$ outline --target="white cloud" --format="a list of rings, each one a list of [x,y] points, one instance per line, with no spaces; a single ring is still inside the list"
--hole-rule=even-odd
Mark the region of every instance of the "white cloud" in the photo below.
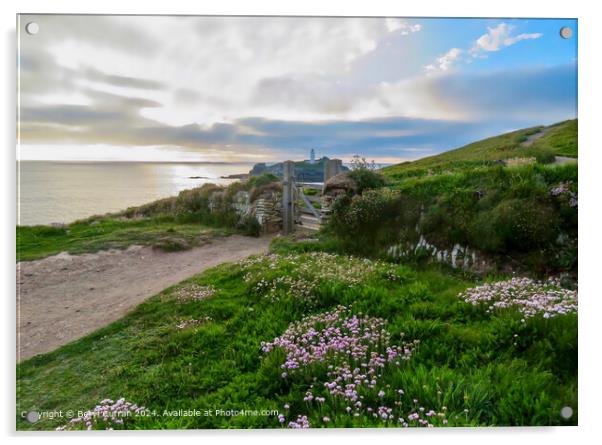
[[[488,28],[488,32],[477,39],[470,51],[472,55],[476,57],[483,52],[489,52],[498,51],[504,47],[510,46],[520,41],[530,39],[536,39],[542,37],[542,33],[521,34],[513,36],[511,34],[515,27],[503,22],[492,28]]]
[[[335,82],[353,73],[354,64],[375,50],[380,43],[396,34],[417,33],[421,25],[394,18],[320,18],[272,17],[76,17],[57,17],[33,16],[41,25],[41,33],[35,38],[23,38],[23,54],[43,51],[51,64],[44,70],[31,70],[27,76],[28,85],[48,85],[47,91],[36,91],[35,101],[51,102],[44,94],[56,96],[59,81],[70,80],[65,90],[74,91],[93,88],[109,93],[130,96],[141,95],[140,86],[165,85],[165,88],[147,89],[143,92],[145,98],[159,102],[164,106],[143,109],[141,113],[147,118],[171,125],[183,125],[193,122],[208,125],[217,122],[230,122],[245,116],[292,119],[333,119],[347,116],[353,108],[349,90],[336,86]],[[278,94],[286,87],[294,97],[288,103],[285,95],[280,103],[257,95],[269,93],[263,86],[272,84],[280,88]],[[74,25],[86,28],[86,39],[64,31]],[[292,89],[296,85],[309,96],[301,100]],[[47,82],[50,75],[58,79],[51,85]],[[119,42],[109,37],[114,34],[120,36]],[[353,91],[360,96],[366,92]]]
[[[448,71],[459,58],[462,53],[462,50],[458,48],[451,48],[448,52],[441,56],[436,59],[435,63],[425,66],[428,75],[439,71]]]
[[[253,127],[240,124],[243,119],[256,118],[268,120],[305,122],[352,121],[397,117],[453,120],[476,119],[496,102],[469,106],[468,102],[492,88],[490,82],[476,94],[457,77],[453,66],[466,59],[467,49],[453,48],[435,58],[425,69],[436,76],[425,76],[420,67],[434,55],[421,53],[424,41],[401,36],[420,31],[420,24],[394,18],[197,17],[74,17],[34,16],[42,31],[35,37],[21,36],[21,105],[36,112],[25,115],[30,125],[21,133],[44,143],[51,136],[66,139],[63,126],[78,118],[79,125],[89,125],[90,131],[84,135],[74,130],[70,135],[77,143],[154,144],[178,144],[197,148],[230,143],[236,138],[259,139],[266,136]],[[494,51],[522,40],[536,38],[538,34],[512,34],[512,26],[500,24],[476,41],[477,51]],[[66,31],[73,23],[86,30],[85,39]],[[393,57],[412,68],[404,71],[391,61]]]
[[[407,35],[411,33],[418,32],[422,29],[421,24],[410,24],[405,20],[397,18],[386,18],[385,22],[388,32],[394,32],[400,30],[402,35]]]

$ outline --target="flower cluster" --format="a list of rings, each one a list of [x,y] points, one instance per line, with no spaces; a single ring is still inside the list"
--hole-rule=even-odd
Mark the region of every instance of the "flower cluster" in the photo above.
[[[212,285],[204,286],[193,284],[183,287],[179,288],[176,292],[176,298],[179,303],[185,303],[191,301],[198,301],[212,296],[216,293],[216,289]]]
[[[102,400],[95,408],[84,413],[82,416],[71,419],[69,423],[57,428],[57,431],[72,430],[95,430],[102,429],[107,430],[120,429],[124,428],[126,420],[136,416],[146,409],[128,401],[123,398],[121,398],[115,402],[110,399]]]
[[[394,265],[379,261],[375,261],[349,256],[343,256],[320,252],[283,255],[271,254],[243,260],[239,263],[245,271],[244,280],[252,285],[255,292],[276,302],[283,291],[289,295],[304,301],[311,301],[315,298],[316,290],[321,283],[337,283],[352,287],[359,286],[367,278],[381,278],[388,281],[400,281],[401,278],[397,272],[398,268]],[[284,272],[279,275],[278,271]]]
[[[466,302],[475,305],[484,303],[488,305],[488,311],[505,308],[516,307],[526,318],[541,314],[545,318],[576,312],[578,303],[577,291],[566,289],[560,286],[559,280],[551,278],[544,282],[525,278],[516,277],[509,280],[486,284],[468,289],[458,295]]]
[[[332,311],[306,317],[298,322],[291,324],[284,334],[268,343],[262,343],[262,350],[267,353],[279,347],[287,354],[282,366],[282,378],[292,378],[298,374],[304,375],[316,373],[326,378],[318,382],[316,374],[302,399],[310,410],[315,403],[319,412],[325,404],[337,407],[344,406],[343,415],[355,417],[367,416],[393,426],[423,426],[446,425],[445,412],[427,410],[414,399],[411,403],[404,399],[408,397],[402,389],[393,389],[382,381],[388,368],[400,366],[402,362],[409,360],[419,341],[405,342],[400,346],[391,344],[384,320],[354,313],[348,308],[340,306]],[[301,415],[287,425],[292,428],[308,427],[307,417]],[[323,425],[332,421],[330,417],[324,416],[320,418]],[[286,424],[285,415],[279,415],[280,424]]]
[[[289,422],[288,427],[294,429],[306,429],[310,427],[310,425],[307,416],[303,415],[303,416],[299,415],[295,421],[293,421]]]
[[[567,182],[560,182],[557,186],[550,189],[550,194],[555,197],[560,197],[564,196],[568,198],[568,203],[570,207],[574,208],[578,208],[578,198],[577,194],[570,189],[571,182],[569,181]]]
[[[187,328],[200,326],[202,324],[207,322],[212,321],[212,317],[206,316],[201,319],[189,319],[180,321],[176,326],[176,329],[180,330],[187,329]]]
[[[566,182],[566,183],[562,182],[557,185],[557,186],[550,189],[550,194],[553,196],[559,196],[570,192],[570,183]]]
[[[306,317],[299,322],[291,324],[283,335],[268,343],[262,343],[263,352],[269,352],[275,347],[281,347],[287,354],[286,362],[281,367],[286,370],[294,370],[318,362],[337,363],[340,356],[345,362],[332,373],[347,374],[349,363],[361,362],[361,368],[371,369],[367,374],[373,374],[377,368],[383,367],[386,362],[392,361],[407,360],[411,357],[413,344],[406,344],[402,347],[389,345],[390,334],[385,330],[385,321],[378,318],[372,318],[365,315],[353,315],[350,309],[340,305],[334,311]],[[377,352],[380,348],[385,350],[383,354]],[[356,375],[361,369],[357,368]]]

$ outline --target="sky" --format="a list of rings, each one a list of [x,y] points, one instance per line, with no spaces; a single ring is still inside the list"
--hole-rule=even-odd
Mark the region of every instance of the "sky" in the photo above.
[[[411,160],[445,151],[483,138],[529,126],[545,125],[577,117],[577,21],[573,19],[483,19],[254,17],[20,15],[18,38],[18,160],[36,160],[254,162],[306,158],[313,147],[317,155],[349,160],[356,154],[378,162],[390,163]],[[39,31],[32,36],[23,30],[30,21],[39,24]],[[571,27],[574,37],[565,40],[559,36],[560,27]]]

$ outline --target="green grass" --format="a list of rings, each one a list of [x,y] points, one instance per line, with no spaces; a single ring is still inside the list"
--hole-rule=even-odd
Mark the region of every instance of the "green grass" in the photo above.
[[[566,422],[558,415],[563,406],[577,407],[577,318],[573,315],[549,319],[535,317],[522,324],[518,313],[512,311],[488,313],[482,308],[465,304],[457,298],[458,292],[474,284],[473,280],[432,269],[414,270],[402,265],[388,264],[358,269],[359,285],[347,286],[343,278],[326,276],[335,263],[346,273],[363,263],[341,257],[326,264],[303,253],[295,253],[286,260],[267,260],[246,266],[223,264],[152,297],[123,319],[55,351],[25,361],[17,365],[17,412],[91,409],[102,399],[122,397],[145,406],[157,415],[132,420],[127,428],[279,428],[275,416],[225,416],[162,417],[163,409],[277,409],[291,421],[299,414],[307,414],[314,426],[326,415],[333,419],[329,426],[383,426],[379,420],[366,416],[352,418],[344,414],[344,405],[311,406],[301,401],[312,380],[281,378],[282,352],[261,353],[260,342],[273,340],[295,321],[308,314],[324,312],[339,304],[352,305],[354,311],[385,318],[393,341],[398,342],[403,332],[407,340],[420,339],[421,343],[411,361],[384,374],[382,382],[405,390],[406,397],[419,399],[421,404],[437,409],[446,405],[450,426],[503,425],[548,425],[577,424],[577,414]],[[313,297],[307,301],[281,283],[272,299],[256,288],[259,279],[273,280],[287,276],[310,284]],[[178,304],[174,298],[178,288],[193,284],[214,286],[218,293],[208,299]],[[295,251],[333,250],[334,246],[318,242],[290,243],[279,241],[277,248],[283,255]],[[65,419],[45,419],[32,425],[17,415],[17,429],[49,430],[65,423]],[[174,327],[182,319],[207,317],[212,319],[199,327],[179,330]],[[396,280],[385,279],[389,270],[395,273]],[[291,404],[289,412],[282,409],[285,403]]]
[[[545,127],[535,127],[523,129],[478,141],[459,148],[411,162],[407,162],[383,168],[381,172],[392,180],[402,180],[408,177],[430,175],[445,172],[471,169],[491,165],[494,161],[518,157],[536,157],[541,163],[552,162],[554,155],[570,156],[577,157],[577,119],[554,124],[547,134],[534,142],[531,146],[525,147],[521,145],[529,136],[538,132]]]
[[[195,223],[180,223],[169,217],[157,217],[135,220],[121,220],[109,218],[92,219],[74,223],[64,227],[36,226],[17,226],[17,261],[25,261],[38,259],[65,251],[74,254],[78,254],[110,249],[124,249],[133,244],[151,246],[168,251],[183,250],[200,245],[212,237],[225,235],[233,233],[233,229],[221,229],[211,228]]]
[[[577,120],[572,120],[553,125],[546,134],[534,142],[532,146],[533,149],[548,149],[554,152],[555,155],[578,158],[578,124]]]

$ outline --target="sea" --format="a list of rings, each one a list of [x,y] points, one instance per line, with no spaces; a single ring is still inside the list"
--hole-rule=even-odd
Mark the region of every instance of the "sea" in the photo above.
[[[17,224],[22,225],[33,225],[57,223],[68,223],[91,216],[124,210],[128,207],[140,205],[162,198],[177,195],[181,190],[188,189],[207,183],[228,184],[236,180],[223,178],[225,176],[246,173],[252,168],[253,163],[179,163],[157,162],[87,162],[19,161],[17,165],[18,192],[17,209]]]

